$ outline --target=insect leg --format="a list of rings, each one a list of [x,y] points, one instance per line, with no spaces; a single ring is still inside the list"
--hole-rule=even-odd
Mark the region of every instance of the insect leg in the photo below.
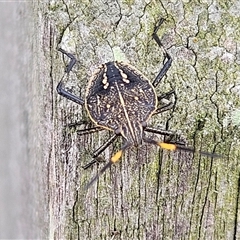
[[[164,137],[164,141],[165,143],[169,143],[181,145],[185,145],[185,142],[182,140],[176,140],[180,138],[180,136],[179,135],[172,131],[163,129],[155,128],[147,126],[144,130],[144,131],[153,133],[163,135]]]
[[[63,76],[56,89],[58,93],[59,94],[66,98],[79,104],[82,105],[84,104],[84,100],[74,95],[70,92],[64,89],[64,85],[62,81],[64,76]],[[68,53],[64,50],[60,48],[58,50],[69,57],[71,59],[65,70],[65,71],[68,75],[69,73],[72,69],[76,62],[76,59],[72,54]]]
[[[118,162],[121,157],[123,153],[127,148],[131,146],[131,143],[127,142],[126,142],[119,151],[114,154],[110,160],[100,171],[86,186],[85,188],[88,189],[93,183],[99,179],[100,175],[101,175],[113,164],[117,162]]]
[[[71,59],[65,70],[66,73],[69,73],[72,69],[74,65],[75,65],[77,60],[76,59],[74,55],[66,52],[66,51],[61,48],[59,48],[58,51],[59,51],[67,56]]]
[[[95,133],[103,130],[107,130],[101,127],[94,127],[92,128],[78,130],[76,131],[78,135],[81,135],[79,136],[84,135]]]
[[[159,107],[158,107],[154,113],[152,114],[155,115],[161,113],[162,113],[171,109],[175,107],[176,102],[175,100],[173,104],[173,102],[169,100],[170,96],[174,95],[176,100],[176,97],[175,92],[176,91],[172,90],[168,92],[159,96],[158,97],[158,102],[160,102],[164,105]]]
[[[183,142],[174,141],[170,140],[162,142],[159,142],[149,138],[144,137],[143,139],[145,142],[159,146],[163,149],[171,150],[172,151],[179,150],[183,150],[183,151],[195,153],[196,152],[195,148],[186,146],[185,145]],[[167,130],[159,129],[155,129],[150,127],[146,127],[145,130],[145,131],[159,134],[170,137],[171,138],[175,136],[176,135],[172,132]],[[211,153],[203,151],[198,151],[199,154],[206,156],[217,158],[221,157],[222,156],[215,153]]]
[[[161,129],[154,128],[147,126],[148,127],[144,128],[144,131],[153,133],[162,135],[167,136],[171,138],[172,138],[176,135],[173,131]]]
[[[64,89],[64,84],[62,83],[62,79],[57,86],[56,91],[57,89],[58,94],[78,104],[82,105],[84,104],[84,100],[76,96]]]
[[[176,98],[175,90],[170,90],[170,91],[161,95],[157,97],[159,102],[160,101],[163,99],[169,99],[173,94]]]
[[[165,49],[164,49],[159,37],[158,37],[157,33],[164,20],[162,17],[156,26],[155,25],[154,31],[152,35],[153,39],[155,40],[159,47],[163,49],[164,51],[165,57],[164,62],[165,62],[163,67],[160,71],[155,79],[152,84],[153,84],[154,87],[158,87],[157,86],[165,75],[170,67],[171,67],[172,60],[171,56],[167,53]],[[166,63],[165,60],[165,59],[167,59]]]
[[[154,115],[162,113],[171,109],[175,106],[174,105],[173,103],[169,101],[170,102],[165,104],[165,105],[158,108],[157,108],[153,114]]]
[[[87,164],[82,167],[84,170],[88,168],[94,164],[94,163],[98,162],[98,156],[110,145],[117,139],[118,135],[114,134],[114,135],[110,137],[107,141],[96,150],[94,152],[92,156],[93,158],[93,160]]]
[[[67,124],[66,127],[72,128],[73,127],[84,125],[85,125],[89,122],[85,120],[83,120],[81,121],[75,122]]]

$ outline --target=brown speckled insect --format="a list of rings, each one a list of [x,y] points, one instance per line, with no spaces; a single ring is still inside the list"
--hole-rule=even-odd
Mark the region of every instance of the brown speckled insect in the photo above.
[[[143,141],[149,143],[154,144],[168,150],[174,150],[181,149],[187,151],[194,152],[194,148],[188,147],[171,139],[176,135],[171,131],[162,129],[158,129],[147,126],[147,122],[152,115],[161,113],[172,108],[174,104],[170,101],[163,101],[166,103],[159,107],[157,102],[161,102],[166,99],[173,94],[175,94],[173,90],[160,96],[157,96],[154,88],[156,88],[170,67],[172,60],[168,53],[164,50],[166,62],[152,83],[140,72],[130,65],[125,63],[115,61],[106,63],[101,65],[92,76],[88,84],[84,100],[65,90],[61,80],[57,87],[57,92],[61,95],[81,105],[85,105],[85,107],[91,120],[96,124],[96,127],[88,129],[81,130],[80,135],[87,134],[107,129],[113,131],[113,135],[100,147],[94,152],[92,161],[83,168],[86,169],[97,161],[98,156],[120,135],[123,139],[123,144],[120,150],[115,153],[107,164],[100,170],[99,174],[88,183],[87,188],[98,179],[101,174],[114,163],[118,162],[125,150],[133,145],[137,146],[141,145]],[[156,141],[145,136],[145,132],[150,132],[167,136],[168,139],[163,142]],[[76,57],[60,48],[59,51],[68,56],[71,60],[66,69],[66,73],[69,73],[76,62]],[[162,46],[159,38],[157,32],[164,19],[161,19],[155,28],[152,37],[161,48]],[[205,152],[200,152],[200,154],[216,157],[218,155]]]

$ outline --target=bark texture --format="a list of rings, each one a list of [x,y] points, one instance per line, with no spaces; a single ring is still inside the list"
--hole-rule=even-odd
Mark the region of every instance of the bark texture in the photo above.
[[[46,108],[43,135],[49,147],[44,155],[44,159],[47,175],[43,176],[46,180],[49,211],[49,239],[240,239],[240,168],[239,113],[240,77],[239,73],[240,57],[240,25],[239,20],[240,4],[236,1],[124,1],[65,1],[38,2],[39,30],[40,37],[38,44],[39,58],[45,65],[44,79],[40,79],[42,86],[40,93]],[[169,153],[148,145],[127,151],[121,161],[104,174],[96,184],[86,191],[84,187],[103,165],[102,163],[84,171],[81,166],[91,161],[91,153],[107,140],[110,135],[107,131],[81,137],[77,136],[76,129],[92,126],[84,108],[57,95],[55,88],[64,73],[64,65],[69,61],[56,51],[59,46],[75,55],[78,61],[69,77],[64,79],[67,88],[77,95],[83,97],[86,85],[93,71],[99,64],[117,59],[128,61],[152,80],[161,68],[165,53],[157,45],[152,38],[153,28],[161,16],[166,19],[158,33],[164,47],[173,59],[172,67],[157,89],[158,95],[175,88],[177,99],[175,110],[152,118],[148,124],[155,126],[166,126],[170,129],[177,131],[188,140],[188,144],[204,151],[215,152],[224,156],[214,159],[182,152]],[[116,141],[101,156],[107,160],[121,147],[121,141]],[[69,123],[76,123],[85,120],[89,123],[75,127],[69,127]]]

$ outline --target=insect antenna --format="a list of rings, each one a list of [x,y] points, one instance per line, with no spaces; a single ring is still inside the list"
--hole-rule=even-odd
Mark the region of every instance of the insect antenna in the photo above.
[[[199,153],[201,155],[216,158],[221,158],[222,156],[218,154],[214,153],[207,152],[203,151],[197,151],[195,148],[182,145],[170,142],[170,143],[163,142],[159,142],[152,139],[148,138],[145,137],[143,140],[148,143],[156,145],[162,148],[162,149],[171,150],[169,151],[182,150],[188,152],[195,153]]]
[[[182,150],[187,152],[198,153],[201,155],[215,158],[222,158],[222,156],[220,154],[212,153],[204,151],[198,151],[191,147],[189,147],[182,145],[175,144],[176,148],[176,150]]]
[[[98,180],[101,175],[114,163],[111,161],[109,161],[99,172],[96,176],[92,178],[90,182],[85,186],[85,189],[88,189],[94,182]]]

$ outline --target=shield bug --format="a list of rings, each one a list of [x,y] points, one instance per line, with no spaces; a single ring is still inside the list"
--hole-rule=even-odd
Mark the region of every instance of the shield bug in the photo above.
[[[83,168],[86,169],[96,162],[102,152],[120,136],[123,138],[123,144],[120,150],[115,153],[108,162],[92,180],[88,183],[87,187],[97,180],[102,173],[114,163],[118,162],[125,150],[132,146],[139,146],[143,141],[152,144],[156,145],[164,149],[172,150],[176,150],[180,149],[185,151],[194,152],[194,148],[189,147],[179,142],[172,140],[175,135],[172,131],[150,127],[146,124],[152,115],[161,113],[172,108],[174,104],[170,101],[163,101],[176,92],[173,91],[157,96],[155,89],[170,67],[172,62],[170,55],[163,49],[165,54],[165,64],[152,83],[139,71],[131,65],[121,62],[114,61],[103,64],[98,68],[89,80],[84,100],[74,95],[65,89],[61,79],[57,87],[57,93],[81,105],[85,105],[88,114],[93,123],[95,123],[96,127],[82,130],[78,132],[80,135],[92,133],[106,129],[113,132],[112,136],[101,146],[93,153],[93,160]],[[60,48],[59,51],[71,59],[65,71],[68,74],[76,63],[76,58],[71,54]],[[163,48],[157,32],[164,19],[161,19],[155,27],[152,36],[160,48]],[[149,132],[166,136],[166,138],[163,142],[157,141],[146,137],[145,132]],[[201,151],[200,154],[213,157],[217,157],[218,155]],[[159,108],[158,102],[165,102]]]

